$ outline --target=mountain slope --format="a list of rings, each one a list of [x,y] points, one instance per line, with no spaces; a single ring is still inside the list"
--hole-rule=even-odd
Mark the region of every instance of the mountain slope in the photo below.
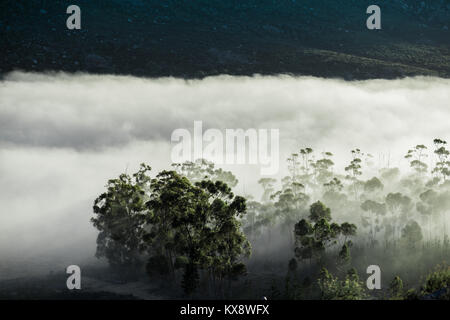
[[[29,1],[24,4],[16,1],[2,1],[0,21],[3,55],[0,62],[0,73],[18,69],[36,71],[60,70],[73,72],[80,71],[160,77],[158,76],[201,77],[225,73],[239,75],[287,73],[351,79],[388,78],[417,75],[450,76],[450,0],[425,1],[383,0],[376,1],[382,11],[382,30],[367,30],[366,25],[366,8],[375,2],[363,0],[292,0],[288,1],[260,0],[223,1],[213,0],[178,0],[166,1],[144,0],[77,0],[82,12],[82,30],[67,30],[66,25],[68,1]]]

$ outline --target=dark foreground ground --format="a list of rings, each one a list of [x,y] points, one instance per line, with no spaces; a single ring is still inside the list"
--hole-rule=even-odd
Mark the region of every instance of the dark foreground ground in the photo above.
[[[0,300],[33,300],[37,299],[52,300],[127,300],[150,299],[161,299],[165,298],[164,294],[167,290],[159,283],[153,283],[147,279],[121,279],[117,276],[110,273],[108,269],[95,267],[83,268],[81,282],[81,290],[68,290],[66,284],[68,275],[62,272],[58,273],[52,273],[45,276],[32,276],[0,281]]]
[[[188,78],[198,78],[220,74],[245,75],[282,73],[351,79],[392,78],[419,75],[450,77],[450,0],[421,1],[415,0],[379,0],[375,2],[382,8],[382,30],[371,31],[366,28],[366,8],[375,1],[361,0],[290,0],[283,1],[255,0],[228,1],[212,0],[175,0],[167,1],[145,0],[51,0],[31,0],[25,1],[7,0],[0,3],[0,75],[14,70],[37,71],[56,71],[125,74],[150,77],[173,76]],[[66,26],[66,8],[73,3],[79,5],[82,11],[82,30],[68,30]]]
[[[134,278],[123,279],[117,273],[113,273],[107,268],[89,267],[83,268],[81,282],[81,290],[68,290],[66,284],[68,275],[62,272],[49,274],[45,276],[31,276],[5,280],[0,280],[0,300],[134,300],[187,299],[178,286],[172,285],[163,279],[151,279],[144,274]],[[261,273],[257,275],[249,274],[241,281],[234,284],[233,299],[259,299],[263,296],[270,296],[271,292],[270,287],[275,278],[280,278],[275,274]],[[190,298],[211,299],[215,297],[206,295],[199,290],[196,295]]]

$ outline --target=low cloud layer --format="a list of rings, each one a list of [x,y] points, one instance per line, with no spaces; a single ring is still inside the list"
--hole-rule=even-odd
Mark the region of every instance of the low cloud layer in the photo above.
[[[396,166],[408,148],[420,143],[431,145],[433,138],[449,139],[450,99],[450,79],[416,78],[397,80],[376,80],[360,82],[348,82],[315,78],[269,77],[232,77],[224,76],[192,81],[177,79],[146,79],[126,77],[83,75],[11,73],[0,82],[0,204],[0,256],[2,260],[0,269],[11,269],[13,259],[32,260],[38,256],[60,256],[62,263],[75,263],[74,257],[93,257],[96,233],[89,223],[92,213],[92,202],[103,189],[106,180],[126,170],[132,171],[142,162],[147,162],[157,170],[170,165],[170,135],[177,127],[192,130],[194,120],[202,120],[205,128],[231,129],[242,128],[280,129],[281,166],[289,153],[309,145],[319,151],[330,151],[336,154],[341,166],[350,159],[350,149],[358,147],[375,155],[391,154]],[[227,168],[237,172],[241,180],[238,191],[244,191],[242,184],[247,184],[245,192],[252,193],[257,177],[251,176],[259,170],[231,166]]]
[[[192,128],[194,120],[202,120],[206,127],[221,128],[280,128],[283,138],[293,138],[299,145],[331,146],[336,140],[349,146],[370,144],[375,147],[384,147],[399,140],[443,135],[447,133],[444,119],[449,115],[449,79],[425,78],[349,82],[311,78],[271,77],[217,77],[191,81],[170,78],[153,80],[130,77],[114,77],[79,75],[72,76],[63,74],[52,75],[12,73],[0,84],[0,145],[7,146],[65,148],[81,151],[89,151],[123,146],[135,141],[170,141],[170,133],[177,128]]]

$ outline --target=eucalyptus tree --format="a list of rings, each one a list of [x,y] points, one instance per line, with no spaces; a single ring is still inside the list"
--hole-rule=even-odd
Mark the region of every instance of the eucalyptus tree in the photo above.
[[[427,172],[428,168],[428,165],[423,161],[429,156],[425,153],[427,149],[426,145],[420,144],[420,145],[416,145],[413,149],[408,150],[408,151],[404,158],[410,160],[410,166],[415,172],[419,174],[423,174]]]
[[[248,202],[247,203],[247,213],[243,219],[242,220],[243,231],[248,237],[251,240],[255,239],[255,237],[259,234],[260,228],[257,227],[257,220],[259,217],[259,213],[261,210],[262,204],[256,201],[250,201]]]
[[[313,259],[318,261],[320,263],[327,249],[332,247],[337,244],[340,235],[344,235],[344,244],[342,245],[348,247],[352,244],[347,241],[347,238],[356,234],[356,226],[348,223],[343,223],[342,225],[332,222],[331,210],[318,200],[310,206],[310,213],[308,219],[302,219],[297,223],[295,225],[294,234],[295,232],[296,241],[295,256],[300,260],[309,260],[311,264]]]
[[[401,221],[408,221],[410,214],[412,210],[413,206],[412,200],[407,196],[400,193],[390,193],[385,197],[385,202],[388,210],[390,214],[390,224],[392,228],[392,236],[394,241],[397,239]]]
[[[351,183],[351,187],[353,190],[355,200],[358,200],[359,196],[359,188],[361,184],[361,181],[357,178],[362,175],[362,168],[361,164],[362,162],[361,158],[363,154],[360,149],[355,149],[351,151],[352,157],[352,159],[350,163],[346,168],[345,166],[345,171],[348,173],[346,177]]]
[[[428,189],[419,195],[420,200],[416,204],[416,210],[420,213],[422,218],[427,225],[428,233],[428,240],[431,241],[431,232],[432,228],[431,223],[434,216],[436,212],[436,208],[435,207],[437,203],[436,202],[438,195],[438,193],[432,189]]]
[[[337,277],[333,276],[326,268],[322,268],[318,279],[318,283],[321,293],[321,299],[326,300],[364,300],[367,296],[364,284],[359,278],[355,269],[350,269],[342,280]]]
[[[174,171],[161,171],[154,179],[149,176],[150,167],[144,164],[134,175],[121,174],[117,179],[108,180],[107,190],[95,200],[93,224],[100,231],[97,242],[97,256],[106,257],[112,266],[128,267],[135,270],[144,264],[144,257],[147,257],[146,270],[151,275],[171,275],[175,281],[176,276],[182,272],[181,284],[187,295],[191,293],[198,287],[201,276],[209,280],[216,292],[218,288],[224,292],[224,282],[233,280],[247,271],[241,260],[251,254],[250,244],[241,230],[241,221],[246,213],[246,200],[242,197],[234,195],[228,185],[221,181],[203,180],[194,184],[186,177]]]
[[[274,184],[275,184],[277,180],[272,178],[262,178],[258,180],[258,184],[260,184],[263,189],[263,194],[261,200],[264,203],[270,201],[270,197],[274,192],[275,191]]]
[[[364,185],[364,191],[367,193],[375,193],[380,192],[384,189],[384,185],[383,184],[377,177],[373,177],[365,182]]]
[[[445,185],[441,185],[440,191],[436,197],[434,203],[434,208],[437,214],[440,218],[439,223],[442,225],[443,233],[444,244],[448,246],[450,244],[449,241],[447,231],[447,225],[448,215],[450,211],[450,189],[445,187]]]
[[[322,197],[324,201],[327,205],[331,205],[339,207],[345,207],[346,205],[347,199],[347,195],[343,192],[344,186],[341,181],[341,180],[336,177],[335,177],[331,180],[323,184],[324,190],[323,196]]]
[[[434,152],[437,156],[438,160],[435,167],[432,172],[438,175],[440,179],[444,182],[450,177],[450,151],[446,148],[447,142],[444,140],[438,139],[434,139],[434,143],[436,148]]]
[[[326,191],[328,191],[336,193],[340,192],[343,190],[344,186],[340,180],[338,178],[334,177],[333,179],[323,184],[323,185],[326,189]]]
[[[301,165],[298,154],[294,153],[287,159],[287,165],[289,173],[289,176],[284,177],[281,181],[282,183],[282,191],[289,189],[295,194],[300,193],[305,191],[306,187],[302,181],[303,180],[309,183],[309,177],[300,174],[301,169],[302,171]]]
[[[420,226],[416,221],[412,220],[411,221],[407,223],[405,227],[402,230],[401,238],[408,249],[416,250],[418,247],[420,243],[423,238],[422,231]]]
[[[297,153],[293,153],[287,160],[288,165],[287,167],[291,177],[292,181],[294,182],[299,180],[300,169],[300,165],[299,156]]]
[[[221,289],[223,290],[223,281],[227,280],[229,285],[240,276],[246,273],[246,267],[241,259],[250,257],[251,251],[251,246],[241,229],[241,219],[246,213],[246,199],[242,197],[234,195],[226,184],[220,181],[203,181],[200,183],[196,183],[196,187],[201,189],[206,196],[205,202],[196,205],[197,215],[202,207],[207,219],[202,221],[202,225],[199,225],[199,232],[203,240],[199,250],[205,253],[200,260],[202,270],[208,270],[209,274],[213,277],[213,284],[218,280]]]
[[[198,286],[199,276],[201,272],[211,280],[215,288],[220,287],[223,291],[223,284],[226,279],[230,280],[245,272],[245,265],[240,261],[241,257],[250,255],[250,245],[241,230],[240,220],[246,212],[246,199],[234,195],[226,184],[220,181],[213,182],[206,180],[198,182],[194,185],[185,177],[178,174],[174,171],[162,171],[152,181],[150,199],[146,204],[149,211],[148,222],[151,227],[146,239],[151,257],[165,256],[168,267],[173,273],[177,267],[183,269],[182,285],[187,294],[192,293]]]
[[[382,223],[382,219],[386,214],[387,210],[386,208],[386,204],[370,200],[367,200],[361,204],[361,209],[363,210],[363,214],[361,216],[362,226],[369,229],[369,242],[372,247],[376,245],[377,239],[377,233],[381,231]]]
[[[303,175],[309,175],[310,173],[310,169],[311,165],[313,162],[313,149],[309,147],[307,147],[300,150],[301,160],[302,158],[301,170],[302,168]]]
[[[338,254],[337,264],[338,268],[342,270],[342,268],[348,267],[350,265],[351,259],[350,249],[354,243],[350,240],[348,238],[356,235],[356,231],[357,229],[356,225],[346,222],[345,222],[340,225],[338,238],[342,238],[342,240],[337,242],[341,248]]]
[[[314,162],[314,151],[311,147],[307,147],[302,149],[301,149],[299,153],[301,159],[300,169],[301,173],[300,177],[302,182],[305,186],[306,189],[309,189],[309,187],[314,187],[314,183],[312,180],[313,173],[312,172],[312,166]]]
[[[150,180],[149,173],[151,169],[148,165],[142,164],[139,170],[131,176],[127,174],[122,174],[116,179],[110,179],[106,185],[107,190],[95,199],[93,209],[95,216],[90,220],[98,231],[96,257],[105,257],[113,268],[120,269],[123,273],[129,270],[136,271],[143,263],[141,254],[145,248],[145,243],[143,239],[148,211],[144,203],[148,200],[148,195],[150,187]]]
[[[272,227],[275,225],[275,221],[276,217],[275,213],[275,209],[272,203],[262,203],[255,201],[248,201],[247,204],[247,209],[246,214],[242,220],[243,229],[246,235],[252,240],[256,241],[257,237],[261,237],[264,233],[265,234],[269,235],[268,240],[270,243],[270,236]]]
[[[331,179],[333,175],[332,167],[334,166],[334,161],[333,163],[332,158],[333,154],[330,152],[325,152],[322,154],[322,158],[312,163],[311,165],[314,171],[314,178],[317,186],[318,185],[322,185]]]
[[[380,177],[382,181],[386,183],[386,182],[391,184],[395,182],[399,179],[400,175],[400,169],[398,168],[384,168],[380,169]]]
[[[306,210],[307,203],[309,202],[309,196],[300,190],[303,189],[303,185],[296,183],[292,183],[290,187],[276,192],[272,197],[274,203],[275,215],[281,226],[281,230],[287,234],[289,243],[294,246],[294,235],[292,231],[292,227],[299,218],[303,215]]]
[[[172,165],[178,173],[188,178],[192,183],[199,182],[203,180],[209,180],[214,182],[219,181],[225,182],[229,187],[234,188],[238,184],[238,180],[232,172],[224,170],[220,168],[216,168],[214,163],[204,159],[198,159],[193,162],[189,161],[182,163],[176,163],[172,164]]]

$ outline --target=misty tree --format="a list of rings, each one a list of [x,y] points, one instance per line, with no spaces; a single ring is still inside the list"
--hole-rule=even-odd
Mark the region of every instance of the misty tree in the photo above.
[[[224,280],[230,281],[246,272],[245,265],[240,261],[241,257],[250,255],[250,245],[241,231],[240,219],[246,212],[246,202],[244,198],[234,195],[226,184],[220,181],[204,180],[193,185],[189,180],[173,171],[161,171],[152,182],[150,201],[146,204],[150,213],[148,221],[150,227],[145,239],[151,257],[165,257],[168,268],[174,274],[176,269],[183,269],[182,284],[186,294],[191,294],[198,286],[201,273],[210,280],[215,289],[224,292]]]
[[[350,163],[346,168],[345,166],[345,171],[348,172],[346,178],[351,182],[351,186],[354,194],[355,200],[358,200],[359,196],[359,187],[361,183],[361,181],[357,178],[362,175],[361,157],[363,156],[363,153],[361,153],[360,149],[355,149],[351,151],[352,157],[352,159]]]
[[[417,145],[406,154],[412,172],[403,173],[397,168],[381,168],[377,174],[362,178],[362,165],[370,167],[371,158],[358,149],[352,150],[352,159],[343,172],[335,172],[331,153],[325,152],[318,157],[311,148],[302,149],[287,160],[289,174],[281,179],[281,188],[276,189],[277,179],[261,177],[258,182],[263,192],[260,202],[235,196],[230,189],[238,183],[236,177],[230,172],[219,169],[204,159],[175,165],[176,171],[162,171],[153,179],[149,177],[150,167],[144,166],[134,175],[123,175],[109,181],[106,192],[98,197],[94,205],[94,224],[99,230],[97,255],[108,259],[111,265],[137,270],[145,265],[148,273],[181,286],[188,296],[200,291],[219,297],[231,297],[231,282],[246,272],[245,259],[250,253],[250,240],[255,248],[252,269],[268,271],[279,265],[281,256],[289,271],[285,280],[285,298],[314,298],[320,288],[321,296],[333,299],[367,297],[355,273],[345,274],[352,265],[361,267],[369,249],[376,256],[397,255],[410,264],[423,256],[420,268],[428,267],[448,256],[447,220],[450,209],[450,180],[445,172],[448,168],[448,153],[445,140],[435,139],[437,163],[428,170],[425,145]],[[400,272],[390,285],[390,298],[399,299],[432,294],[428,289],[415,294],[404,293]],[[326,267],[337,275],[318,276],[316,267]],[[387,246],[377,246],[378,241],[384,236]],[[362,228],[365,233],[359,237],[355,237],[357,228]],[[311,197],[322,200],[311,204]],[[295,258],[285,260],[293,252]],[[273,292],[279,289],[274,281]],[[418,250],[426,246],[428,250]]]
[[[313,161],[313,156],[312,158],[313,150],[313,149],[308,147],[300,150],[301,159],[302,159],[301,169],[303,173],[303,175],[307,175],[306,176],[310,174],[310,168]]]
[[[263,194],[261,200],[264,204],[265,203],[269,201],[271,196],[274,192],[274,184],[275,184],[277,180],[272,178],[262,178],[258,180],[258,184],[260,184],[263,189]]]
[[[294,231],[296,239],[295,255],[298,259],[303,260],[309,259],[310,263],[313,258],[320,261],[327,249],[338,243],[338,239],[341,234],[345,237],[343,245],[348,247],[352,244],[347,241],[347,237],[352,236],[356,234],[356,226],[348,223],[343,223],[342,225],[332,222],[331,210],[319,201],[311,205],[310,210],[309,220],[301,219],[297,224],[296,222]]]
[[[300,167],[299,156],[297,153],[293,153],[287,160],[288,165],[287,167],[291,177],[291,181],[293,182],[297,182],[299,179],[299,171]]]
[[[257,236],[268,235],[268,240],[270,243],[271,230],[275,224],[276,217],[274,211],[273,203],[260,203],[256,201],[247,202],[247,213],[241,221],[242,221],[244,231],[247,236],[252,239],[255,240]]]
[[[429,234],[428,236],[428,240],[431,240],[431,224],[432,218],[436,211],[435,207],[438,194],[437,192],[431,189],[429,189],[419,195],[420,200],[416,204],[416,209],[421,215],[424,221],[427,225],[428,230]]]
[[[407,221],[409,217],[410,212],[413,207],[412,200],[407,196],[397,192],[398,193],[390,193],[386,196],[385,201],[387,208],[390,213],[390,218],[389,220],[391,224],[389,225],[391,228],[393,240],[397,238],[398,234],[398,230],[400,226],[401,221]]]
[[[403,253],[410,255],[412,259],[419,254],[426,254],[428,259],[447,256],[446,246],[440,246],[447,241],[446,223],[450,209],[450,183],[446,182],[440,170],[430,171],[427,165],[427,148],[419,144],[406,154],[413,172],[403,176],[399,168],[380,168],[378,174],[367,180],[362,179],[362,163],[370,167],[372,158],[357,149],[353,150],[351,162],[345,169],[345,175],[333,172],[331,162],[322,160],[331,159],[331,154],[325,154],[316,161],[313,150],[309,148],[291,156],[288,165],[290,169],[290,175],[282,179],[282,190],[272,193],[273,207],[277,219],[273,220],[273,229],[283,224],[283,212],[294,212],[293,181],[299,183],[296,190],[310,197],[317,197],[323,201],[322,206],[315,206],[311,217],[311,206],[308,214],[306,210],[309,200],[303,204],[300,220],[294,225],[295,245],[295,259],[289,261],[289,295],[299,297],[293,287],[301,285],[295,277],[302,272],[311,272],[309,267],[300,262],[308,259],[311,265],[314,260],[320,267],[333,261],[332,267],[339,272],[346,270],[356,259],[350,253],[353,243],[346,238],[344,224],[338,224],[331,220],[331,208],[336,215],[350,226],[352,221],[366,230],[366,244],[357,238],[357,263],[361,263],[361,252],[369,246],[381,254],[389,253],[399,255]],[[417,249],[423,247],[423,235],[428,223],[430,250],[426,252]],[[382,235],[388,240],[401,246],[375,247]],[[431,242],[431,226],[439,226],[432,234],[436,239]],[[350,239],[356,232],[356,224],[348,233]],[[438,232],[442,226],[444,241],[438,239]],[[445,151],[441,149],[442,158],[439,165],[445,164]],[[408,295],[397,289],[399,293],[397,298],[403,298]],[[346,188],[342,182],[343,176],[350,182]],[[263,234],[271,231],[269,227]],[[326,178],[319,182],[321,176]],[[346,200],[352,198],[357,201]]]
[[[409,249],[416,249],[423,238],[422,231],[420,226],[416,221],[412,220],[402,229],[402,233],[401,237],[404,242]]]
[[[292,226],[299,219],[303,212],[309,200],[309,196],[308,196],[303,192],[297,191],[303,187],[297,183],[293,183],[291,187],[277,192],[271,197],[274,201],[274,205],[276,218],[280,220],[283,230],[287,233],[289,241],[293,246],[294,243],[294,236],[292,232]]]
[[[438,160],[435,167],[432,172],[436,174],[441,178],[444,183],[450,175],[450,151],[446,148],[447,142],[444,140],[439,139],[435,139],[434,142],[436,148],[434,152],[437,156]]]
[[[301,173],[300,178],[304,185],[305,185],[305,189],[310,187],[310,186],[314,188],[314,184],[312,180],[313,173],[312,172],[312,166],[314,162],[314,152],[312,148],[308,147],[301,149],[299,153],[301,158],[300,169]]]
[[[188,178],[192,183],[199,182],[203,180],[209,180],[214,182],[219,181],[225,182],[229,187],[234,188],[238,183],[238,181],[234,174],[229,171],[226,171],[220,168],[215,168],[214,163],[204,159],[198,159],[193,162],[189,161],[182,163],[176,163],[172,165],[178,173]]]
[[[235,279],[246,272],[246,267],[240,260],[250,254],[250,245],[241,229],[241,221],[246,212],[246,200],[233,194],[230,187],[222,181],[203,180],[194,184],[187,178],[174,171],[162,171],[154,179],[149,176],[150,167],[142,163],[138,172],[132,175],[121,174],[118,179],[108,180],[107,191],[95,199],[93,224],[100,231],[97,242],[97,256],[107,258],[111,266],[128,268],[137,271],[143,264],[143,258],[147,257],[146,270],[151,275],[170,275],[176,281],[176,275],[182,272],[181,284],[186,294],[191,294],[199,285],[201,277],[209,279],[209,283],[215,291],[220,290],[224,294],[226,290],[224,283]]]
[[[323,184],[324,189],[325,191],[323,194],[323,200],[328,203],[333,203],[337,204],[342,203],[343,205],[347,201],[347,197],[345,193],[342,192],[344,188],[344,186],[341,181],[341,180],[335,177],[333,179],[328,182]]]
[[[434,211],[440,219],[439,223],[442,225],[444,244],[448,245],[449,241],[447,231],[447,226],[448,214],[450,210],[450,189],[442,184],[440,192],[439,191],[434,200],[433,207]]]
[[[372,154],[368,153],[366,154],[365,155],[364,159],[365,165],[369,168],[370,168],[374,166],[374,160],[373,162],[374,156]]]
[[[326,191],[337,193],[342,191],[344,187],[342,183],[338,178],[334,177],[333,179],[323,185],[326,189]]]
[[[322,185],[328,181],[333,175],[332,167],[334,166],[334,163],[331,158],[332,158],[333,154],[330,152],[324,152],[322,155],[322,159],[320,159],[312,163],[311,165],[314,171],[313,176],[314,174],[315,183],[318,185]]]
[[[385,204],[370,200],[367,200],[361,204],[361,209],[363,210],[363,214],[361,216],[362,226],[365,228],[369,228],[369,241],[371,246],[374,246],[376,243],[376,237],[377,233],[381,231],[381,221],[382,217],[386,215],[387,210]]]
[[[376,177],[373,177],[373,178],[369,180],[364,183],[364,191],[367,193],[374,193],[382,191],[384,187],[383,183]]]
[[[410,160],[410,166],[416,173],[421,174],[426,173],[428,168],[428,165],[423,161],[428,155],[424,152],[426,152],[427,148],[425,145],[421,144],[422,145],[417,145],[412,149],[408,150],[408,153],[403,157]]]
[[[148,165],[142,164],[139,170],[131,176],[127,174],[122,174],[116,179],[109,180],[107,186],[107,191],[103,193],[95,199],[93,209],[95,217],[91,219],[94,226],[100,231],[97,240],[97,246],[96,257],[106,257],[112,267],[123,269],[130,269],[134,270],[141,265],[141,253],[145,247],[143,240],[144,229],[148,212],[145,203],[147,199],[150,186],[150,178],[148,174],[151,169]]]
[[[400,169],[398,168],[384,168],[380,169],[380,176],[383,181],[387,181],[391,183],[393,182],[400,177]]]

